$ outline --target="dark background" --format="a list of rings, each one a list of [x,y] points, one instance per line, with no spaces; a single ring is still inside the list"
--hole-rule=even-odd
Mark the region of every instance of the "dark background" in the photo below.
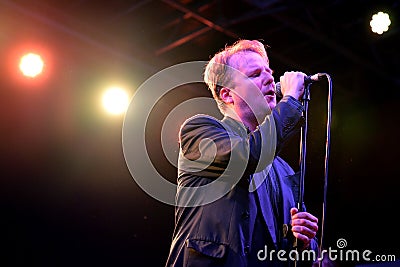
[[[55,1],[0,0],[0,63],[1,173],[0,196],[1,213],[0,266],[163,266],[168,253],[174,222],[174,208],[154,199],[141,190],[132,178],[125,162],[122,147],[122,133],[123,117],[113,117],[102,112],[99,99],[103,88],[115,82],[125,85],[132,95],[137,87],[158,71],[178,63],[197,60],[206,60],[225,45],[239,39],[262,39],[268,46],[269,58],[277,80],[284,71],[299,70],[309,73],[326,72],[333,78],[332,120],[324,246],[335,248],[339,237],[347,240],[349,249],[368,249],[377,254],[393,254],[400,257],[399,235],[397,219],[399,188],[399,111],[399,1],[259,1],[255,0],[175,1],[107,1],[63,0]],[[323,81],[312,85],[309,119],[305,200],[309,210],[320,217],[322,212],[328,83]],[[159,129],[165,115],[182,100],[197,96],[211,96],[204,86],[198,85],[180,87],[175,96],[165,99],[149,121],[149,151],[153,151],[153,161],[167,179],[174,181],[176,170],[160,153]],[[44,55],[46,60],[45,72],[37,80],[23,79],[17,71],[18,57],[29,47]],[[380,36],[369,31],[370,16],[378,11],[386,11],[392,16],[389,31]],[[295,138],[283,152],[293,167],[297,168],[299,141]],[[344,266],[351,266],[356,263],[337,262]]]

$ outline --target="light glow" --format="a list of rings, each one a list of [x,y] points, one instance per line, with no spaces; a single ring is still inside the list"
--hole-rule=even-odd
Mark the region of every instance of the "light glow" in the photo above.
[[[371,30],[376,33],[378,34],[382,34],[382,33],[387,31],[391,22],[388,14],[383,12],[378,12],[378,13],[373,15],[371,20],[370,22]]]
[[[126,91],[121,88],[117,87],[112,87],[105,92],[102,99],[103,106],[108,113],[115,115],[123,114],[127,110],[129,103],[129,97]]]
[[[19,66],[20,69],[23,74],[24,75],[28,77],[33,78],[42,73],[44,65],[44,61],[42,60],[41,56],[33,53],[28,53],[21,58]]]

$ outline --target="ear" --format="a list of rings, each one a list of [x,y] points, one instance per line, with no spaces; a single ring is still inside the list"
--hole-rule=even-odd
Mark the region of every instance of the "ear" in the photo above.
[[[231,89],[227,88],[228,87],[224,87],[220,89],[220,91],[219,95],[223,102],[227,104],[233,104],[234,102],[233,97],[232,99],[232,94]]]

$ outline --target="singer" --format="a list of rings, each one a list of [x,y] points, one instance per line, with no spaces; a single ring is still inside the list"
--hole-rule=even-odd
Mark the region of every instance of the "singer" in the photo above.
[[[296,206],[298,178],[287,162],[278,155],[287,140],[301,130],[303,106],[299,100],[304,92],[304,79],[306,75],[301,72],[286,72],[280,79],[282,98],[277,104],[275,92],[275,82],[264,45],[257,40],[239,40],[214,55],[205,68],[204,79],[224,116],[222,120],[200,114],[186,120],[181,127],[179,135],[180,148],[178,170],[178,189],[176,197],[175,227],[166,266],[216,266],[237,267],[276,266],[294,266],[290,260],[283,261],[276,257],[260,260],[257,254],[267,246],[269,250],[290,252],[295,249],[299,251],[310,250],[317,252],[318,246],[316,236],[318,229],[318,219],[310,213],[305,211],[305,207],[299,212]],[[215,190],[199,190],[208,184],[218,187],[225,185],[229,190],[218,199],[206,204],[190,205],[199,199],[204,200]],[[311,266],[313,261],[299,261],[297,266]],[[187,187],[200,189],[197,191],[187,191]],[[297,238],[297,248],[293,247]]]

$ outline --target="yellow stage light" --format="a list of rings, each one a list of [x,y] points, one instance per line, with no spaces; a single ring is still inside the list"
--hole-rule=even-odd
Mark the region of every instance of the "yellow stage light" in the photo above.
[[[123,114],[127,110],[129,103],[129,97],[126,91],[121,88],[117,87],[112,87],[105,92],[102,99],[103,106],[108,113],[115,115]]]

